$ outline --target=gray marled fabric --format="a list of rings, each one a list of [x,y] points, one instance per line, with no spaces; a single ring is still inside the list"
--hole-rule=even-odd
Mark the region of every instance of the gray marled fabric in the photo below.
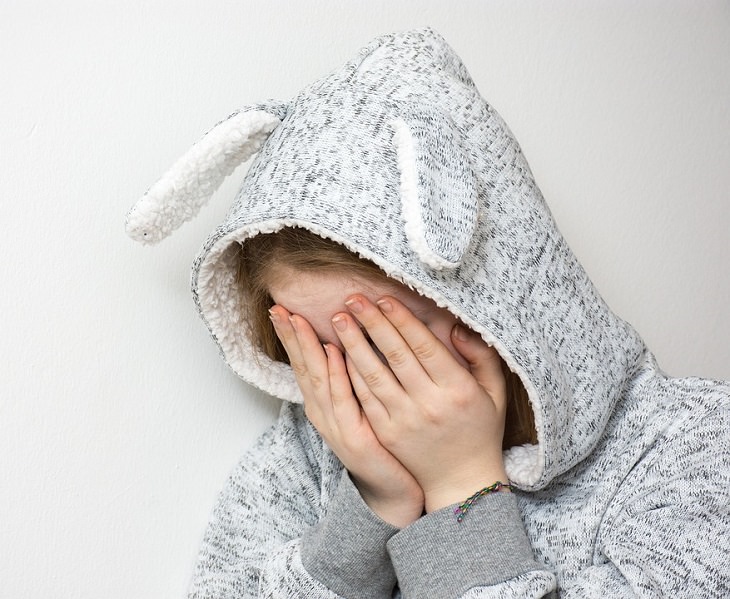
[[[210,236],[193,267],[193,291],[202,316],[230,366],[246,380],[287,400],[278,423],[240,463],[220,498],[204,542],[190,597],[389,597],[391,583],[399,575],[405,596],[429,596],[422,582],[432,580],[435,597],[703,597],[730,597],[730,389],[726,383],[665,377],[635,331],[608,309],[557,229],[516,141],[495,111],[480,97],[463,65],[443,39],[429,29],[378,38],[341,69],[309,86],[275,115],[282,120],[260,148],[226,221]],[[302,226],[340,242],[380,265],[387,273],[447,307],[492,344],[521,377],[532,402],[539,439],[537,447],[513,449],[505,455],[506,470],[518,488],[515,510],[492,519],[485,503],[460,524],[432,513],[404,531],[388,530],[340,485],[341,467],[303,417],[293,376],[285,366],[251,358],[232,275],[237,244],[250,236],[290,225]],[[508,568],[498,554],[500,534],[509,534]],[[432,558],[426,566],[418,557],[425,549]],[[352,555],[364,561],[353,568]]]

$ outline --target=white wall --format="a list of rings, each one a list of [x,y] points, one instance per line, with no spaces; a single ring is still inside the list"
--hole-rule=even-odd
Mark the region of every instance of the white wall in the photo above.
[[[135,199],[206,129],[240,105],[270,97],[285,98],[345,60],[377,34],[431,24],[459,51],[486,98],[502,113],[519,140],[566,237],[611,305],[643,334],[668,373],[730,378],[728,309],[730,248],[730,5],[727,1],[460,1],[248,1],[6,2],[0,5],[0,155],[2,293],[0,299],[0,597],[182,598],[211,505],[234,461],[275,415],[276,403],[257,394],[226,371],[193,309],[188,290],[189,264],[206,235],[223,215],[236,184],[228,185],[201,216],[157,248],[138,247],[123,234],[124,215]]]

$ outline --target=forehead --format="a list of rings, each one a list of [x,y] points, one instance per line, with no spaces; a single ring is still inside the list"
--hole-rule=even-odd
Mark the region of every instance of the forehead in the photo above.
[[[361,276],[325,271],[299,271],[285,266],[279,268],[269,285],[269,292],[275,302],[287,307],[286,302],[301,304],[321,305],[330,301],[337,301],[344,305],[344,300],[353,293],[361,293],[367,297],[389,293],[393,293],[400,286],[394,281],[390,283],[369,280]]]
[[[318,272],[298,272],[288,268],[289,273],[281,273],[269,286],[269,292],[274,302],[293,314],[299,315],[307,320],[323,342],[330,342],[340,347],[340,343],[332,328],[331,319],[335,314],[346,310],[345,301],[356,292],[374,301],[387,294],[393,294],[398,283],[388,284],[365,280],[364,278],[340,273]]]
[[[374,302],[385,295],[391,295],[401,301],[417,316],[423,316],[437,312],[448,312],[442,308],[438,308],[432,300],[419,294],[400,283],[391,279],[376,280],[360,275],[351,275],[346,273],[322,271],[300,271],[287,267],[282,267],[273,281],[269,285],[269,292],[275,302],[290,311],[311,319],[316,317],[331,318],[336,313],[346,309],[344,302],[352,295],[358,293]]]

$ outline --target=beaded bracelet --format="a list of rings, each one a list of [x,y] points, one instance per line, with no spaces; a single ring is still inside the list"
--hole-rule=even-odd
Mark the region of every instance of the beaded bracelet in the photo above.
[[[498,481],[493,484],[482,489],[471,496],[463,503],[458,506],[454,511],[454,513],[457,517],[457,522],[461,522],[472,505],[482,496],[492,493],[499,492],[505,489],[511,492],[513,487],[509,484]]]

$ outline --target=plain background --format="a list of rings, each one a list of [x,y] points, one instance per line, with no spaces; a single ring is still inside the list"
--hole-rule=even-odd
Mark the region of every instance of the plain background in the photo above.
[[[726,1],[397,1],[239,1],[4,2],[0,6],[0,161],[2,290],[0,306],[0,596],[31,598],[183,598],[208,515],[228,472],[257,435],[274,419],[278,405],[237,380],[225,367],[195,314],[188,290],[189,264],[210,230],[223,217],[237,184],[229,182],[199,217],[156,248],[139,247],[124,236],[124,216],[133,203],[204,131],[241,105],[271,97],[287,99],[311,81],[342,64],[375,35],[425,25],[435,26],[461,55],[483,94],[507,121],[520,142],[564,235],[613,309],[638,329],[669,374],[729,378],[730,216],[730,4]]]

